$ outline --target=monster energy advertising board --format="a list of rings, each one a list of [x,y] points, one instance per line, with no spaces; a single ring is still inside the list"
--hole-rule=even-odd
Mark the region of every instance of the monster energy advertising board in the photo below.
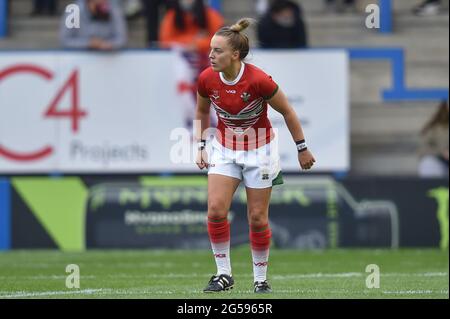
[[[168,178],[146,177],[125,178],[115,177],[66,177],[54,179],[46,177],[13,177],[0,190],[6,189],[5,197],[11,197],[9,208],[0,209],[0,220],[10,220],[6,241],[10,242],[9,248],[58,248],[64,250],[77,251],[92,248],[210,248],[206,227],[207,193],[206,177],[185,177]],[[285,185],[274,187],[270,207],[270,224],[272,229],[274,246],[281,248],[385,247],[448,247],[448,180],[392,179],[346,179],[338,181],[327,177],[302,177],[298,178],[285,178]],[[235,194],[229,216],[231,224],[232,245],[248,244],[248,226],[245,188],[240,187]]]
[[[206,248],[210,246],[206,226],[207,193],[204,185],[178,186],[168,186],[160,185],[144,186],[137,184],[102,184],[92,189],[87,206],[86,227],[86,247],[123,247]],[[272,230],[274,246],[282,248],[319,248],[345,246],[378,246],[389,247],[398,245],[398,230],[397,213],[390,203],[380,202],[365,202],[362,206],[354,201],[348,193],[331,179],[306,178],[296,182],[292,181],[283,186],[274,188],[270,208],[270,223]],[[248,242],[248,230],[245,188],[240,188],[235,195],[229,216],[232,227],[232,245],[244,244]]]

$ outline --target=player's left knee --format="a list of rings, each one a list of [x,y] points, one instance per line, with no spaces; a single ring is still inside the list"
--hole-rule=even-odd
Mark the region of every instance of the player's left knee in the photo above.
[[[258,228],[259,227],[263,227],[268,224],[268,218],[264,210],[260,210],[262,211],[254,211],[249,213],[249,222],[250,226]]]

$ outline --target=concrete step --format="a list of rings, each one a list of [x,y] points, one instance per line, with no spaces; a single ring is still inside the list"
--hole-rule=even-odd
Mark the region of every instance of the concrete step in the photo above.
[[[360,175],[416,175],[419,160],[417,152],[419,146],[420,132],[437,108],[436,103],[410,103],[358,104],[352,104],[351,111],[351,174]]]
[[[429,28],[425,29],[421,28],[415,28],[400,30],[392,35],[386,36],[364,28],[360,28],[356,31],[343,28],[325,28],[309,25],[308,31],[311,47],[322,47],[326,46],[347,47],[403,47],[406,53],[406,61],[411,62],[420,62],[431,61],[449,64],[449,36],[448,21],[445,27]]]
[[[411,152],[407,153],[403,152],[398,152],[394,153],[383,151],[377,148],[366,151],[352,150],[351,161],[351,167],[350,174],[356,176],[417,176],[417,169],[419,162],[419,158],[415,152]]]
[[[60,17],[37,17],[33,18],[27,17],[15,17],[10,24],[10,36],[4,39],[0,39],[0,48],[17,49],[53,49],[59,47],[59,41],[58,39],[61,20]],[[134,48],[141,48],[145,47],[146,32],[145,27],[145,21],[142,19],[128,22],[128,31],[129,39],[128,46]]]
[[[365,27],[366,14],[363,9],[366,3],[371,3],[375,1],[359,1],[361,10],[356,14],[323,14],[323,1],[313,0],[315,1],[301,1],[305,9],[305,16],[311,47],[336,46],[340,47],[369,46],[387,46],[404,47],[408,54],[409,61],[438,61],[448,63],[449,40],[449,20],[448,9],[445,13],[432,17],[416,17],[411,14],[411,8],[415,4],[411,1],[394,1],[395,15],[394,23],[395,33],[390,35],[382,35],[376,30],[370,30]],[[230,24],[243,16],[257,18],[254,2],[248,1],[229,0],[224,3],[224,13]],[[255,30],[250,30],[249,35],[255,44]],[[448,1],[443,1],[446,7],[448,8]]]
[[[382,102],[382,91],[385,89],[390,89],[392,85],[391,66],[389,62],[381,62],[357,60],[351,63],[350,91],[350,95],[352,103],[378,103]],[[418,88],[422,89],[427,88],[449,88],[449,73],[448,64],[436,63],[417,63],[411,62],[406,64],[405,68],[406,84],[407,89]]]
[[[10,7],[10,12],[12,16],[12,17],[19,16],[29,16],[32,11],[33,7],[33,0],[11,0],[10,3],[11,9]],[[58,12],[60,13],[64,12],[64,8],[69,4],[74,3],[77,1],[75,0],[57,0]]]
[[[245,9],[249,11],[254,11],[256,0],[222,0],[222,7],[224,12],[237,11],[241,11]],[[320,14],[324,12],[324,1],[320,0],[293,0],[300,3],[301,3],[306,13],[311,14]],[[11,0],[12,14],[26,14],[30,12],[32,7],[32,0]],[[404,13],[410,13],[412,7],[421,1],[401,0],[392,0],[395,14]],[[368,4],[377,3],[377,1],[371,0],[358,0],[357,9],[362,12]],[[58,0],[60,10],[62,10],[67,4],[75,2],[74,0]],[[448,8],[448,0],[443,0],[444,9]]]
[[[403,32],[397,33],[390,36],[384,36],[366,29],[356,32],[351,28],[309,26],[308,30],[311,47],[401,47],[405,48],[407,62],[437,62],[449,64],[449,38],[448,19],[447,21],[447,28],[408,29]],[[40,40],[43,38],[57,37],[60,23],[60,18],[15,18],[11,23],[11,37],[34,37],[39,40],[34,41],[38,48],[44,48],[45,41]],[[129,34],[145,34],[145,24],[142,18],[129,24]],[[251,30],[250,35],[255,45],[255,30]],[[418,37],[422,41],[417,41]]]
[[[257,1],[251,0],[224,0],[222,3],[223,12],[226,14],[256,12],[256,5]],[[292,0],[301,4],[306,14],[323,14],[326,12],[323,0]],[[421,0],[414,1],[408,0],[392,0],[394,14],[411,14],[411,9],[417,4],[421,2]],[[367,5],[375,3],[375,5],[379,1],[369,0],[357,0],[357,12],[364,12]],[[449,0],[443,0],[443,5],[444,13],[448,10],[449,4]]]
[[[351,129],[352,143],[356,145],[363,145],[367,143],[378,144],[397,144],[400,142],[407,144],[415,141],[419,133],[431,117],[437,108],[437,102],[404,102],[402,103],[367,103],[363,104],[353,103],[351,107]]]

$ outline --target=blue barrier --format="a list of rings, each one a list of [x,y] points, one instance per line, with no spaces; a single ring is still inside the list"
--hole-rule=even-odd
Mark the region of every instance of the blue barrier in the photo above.
[[[217,11],[220,12],[222,11],[222,0],[209,0],[209,5]]]
[[[0,0],[0,38],[6,37],[7,33],[7,24],[8,4],[8,0]]]
[[[403,48],[348,48],[349,56],[352,60],[391,60],[391,67],[393,87],[382,92],[383,101],[413,101],[436,100],[448,100],[449,93],[448,88],[441,88],[425,89],[417,88],[409,89],[405,87],[405,56]]]
[[[393,28],[392,21],[393,17],[392,6],[392,1],[390,0],[379,0],[380,12],[380,32],[385,34],[389,34],[392,33]]]
[[[10,220],[11,208],[10,203],[11,193],[10,188],[10,184],[9,180],[5,179],[0,179],[0,250],[6,250],[10,249],[11,244],[10,237],[10,231],[11,225]]]

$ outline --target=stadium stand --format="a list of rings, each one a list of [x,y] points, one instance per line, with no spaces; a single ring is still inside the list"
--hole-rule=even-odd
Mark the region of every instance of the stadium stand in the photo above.
[[[385,59],[374,60],[354,59],[351,64],[351,151],[352,175],[415,175],[418,163],[417,149],[419,132],[422,127],[439,102],[438,99],[418,100],[413,97],[399,101],[383,99],[383,90],[393,87],[393,81],[390,61]],[[312,0],[302,0],[309,35],[310,47],[315,48],[337,47],[348,48],[394,48],[403,49],[405,61],[404,67],[405,87],[425,89],[449,88],[449,28],[448,1],[443,1],[445,11],[434,17],[417,17],[412,14],[413,0],[393,0],[393,34],[385,34],[366,28],[364,22],[366,17],[365,6],[375,1],[362,0],[358,2],[359,14],[331,14],[324,11],[322,1]],[[0,40],[0,50],[9,49],[59,49],[58,36],[59,17],[30,17],[32,6],[32,0],[13,0],[10,7],[9,37]],[[222,12],[226,19],[231,22],[243,16],[256,17],[255,2],[250,0],[226,0],[221,3]],[[141,18],[129,22],[129,48],[145,48],[145,21]],[[70,1],[59,0],[59,13]],[[254,29],[250,36],[255,39]]]

